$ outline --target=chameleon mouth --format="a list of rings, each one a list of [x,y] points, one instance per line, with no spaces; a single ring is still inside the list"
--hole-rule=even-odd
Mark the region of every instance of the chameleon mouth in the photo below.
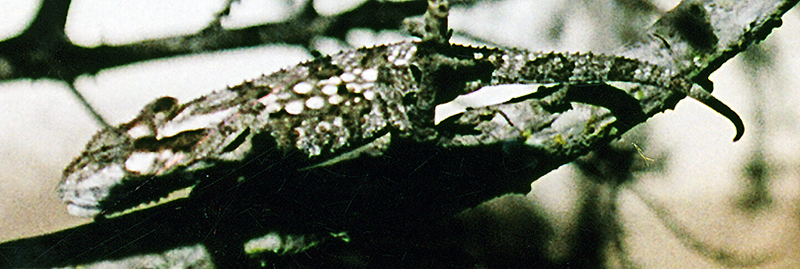
[[[99,169],[92,176],[82,179],[74,174],[68,177],[58,186],[57,191],[60,192],[62,200],[67,204],[68,213],[72,215],[86,217],[91,217],[101,213],[100,202],[106,199],[109,195],[111,187],[119,182],[119,179],[127,175],[121,165],[116,164],[112,164]],[[95,169],[86,169],[90,171]]]
[[[189,174],[183,173],[165,176],[135,175],[125,168],[125,164],[112,163],[100,168],[96,165],[83,168],[81,173],[74,173],[64,179],[57,189],[66,205],[68,214],[81,217],[94,217],[98,215],[112,216],[118,213],[144,205],[152,206],[153,201],[157,204],[166,198],[169,200],[187,196],[196,182],[196,178]],[[82,174],[91,174],[83,178]]]
[[[95,205],[89,204],[82,204],[76,203],[72,201],[67,201],[67,211],[70,215],[82,217],[92,217],[97,215],[101,212],[100,208]]]
[[[84,217],[92,217],[100,213],[99,200],[104,198],[106,196],[98,196],[97,191],[92,192],[91,189],[82,189],[78,187],[81,184],[67,184],[69,183],[59,186],[59,190],[62,195],[62,199],[67,205],[67,210],[70,215]]]

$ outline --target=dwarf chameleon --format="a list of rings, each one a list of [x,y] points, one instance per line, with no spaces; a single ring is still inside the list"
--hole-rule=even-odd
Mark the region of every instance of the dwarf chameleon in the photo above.
[[[358,49],[316,59],[183,103],[171,97],[158,98],[143,108],[138,116],[128,123],[103,129],[93,137],[82,154],[67,166],[57,190],[71,215],[90,216],[121,210],[160,198],[170,191],[195,184],[203,173],[224,162],[246,162],[260,154],[294,155],[305,161],[281,164],[300,170],[330,163],[356,155],[380,155],[383,147],[395,137],[424,142],[446,141],[433,117],[436,106],[487,86],[518,84],[584,85],[623,82],[645,85],[682,93],[707,105],[731,120],[737,128],[736,141],[744,132],[741,120],[732,110],[686,78],[667,69],[634,59],[607,55],[528,52],[516,49],[471,47],[449,44],[446,25],[447,2],[432,0],[421,30],[416,31],[423,41],[398,43]],[[140,196],[132,195],[147,191],[141,187],[146,183],[155,183],[159,192]],[[254,152],[254,143],[269,143],[270,153]]]

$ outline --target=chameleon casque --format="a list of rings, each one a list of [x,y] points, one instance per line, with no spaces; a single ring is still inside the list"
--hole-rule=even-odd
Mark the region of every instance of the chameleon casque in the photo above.
[[[247,162],[265,154],[291,157],[296,161],[274,164],[300,170],[321,166],[360,156],[378,156],[391,143],[398,139],[443,146],[479,146],[511,139],[526,140],[525,130],[516,130],[511,138],[491,137],[454,143],[455,134],[446,124],[434,122],[435,107],[459,96],[489,86],[512,84],[549,84],[553,88],[621,82],[683,93],[705,104],[730,119],[737,127],[736,141],[743,134],[743,125],[736,113],[688,79],[667,69],[637,60],[614,56],[587,54],[540,53],[514,49],[469,47],[449,44],[446,24],[447,6],[445,1],[432,1],[421,31],[422,41],[376,46],[318,58],[230,88],[220,90],[183,104],[170,97],[162,97],[148,104],[135,119],[119,126],[102,129],[88,144],[84,153],[69,164],[57,189],[70,214],[87,217],[121,210],[165,196],[169,191],[194,184],[223,163]],[[145,183],[157,183],[164,192],[135,198],[140,186]],[[264,148],[272,149],[267,152],[255,152]],[[554,89],[549,95],[558,94]]]

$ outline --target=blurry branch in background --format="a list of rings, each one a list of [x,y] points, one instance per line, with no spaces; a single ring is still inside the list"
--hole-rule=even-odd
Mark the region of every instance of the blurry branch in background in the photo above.
[[[409,17],[423,14],[427,6],[426,0],[404,1],[369,0],[352,10],[336,15],[326,16],[318,15],[312,6],[312,1],[305,1],[302,7],[285,21],[236,29],[224,29],[219,22],[230,10],[231,1],[206,28],[194,34],[139,42],[117,46],[104,45],[93,48],[87,48],[71,44],[64,31],[70,1],[43,0],[37,15],[28,28],[18,36],[0,42],[0,81],[21,78],[47,78],[72,82],[79,76],[85,74],[94,74],[101,70],[147,60],[204,52],[249,47],[275,43],[295,44],[307,47],[315,36],[328,36],[342,39],[351,28],[365,28],[375,30],[400,29],[402,21]],[[457,5],[470,5],[481,1],[455,1]]]
[[[321,35],[342,38],[351,28],[367,28],[375,30],[390,29],[398,29],[403,19],[411,16],[423,14],[427,5],[425,1],[368,1],[354,9],[334,16],[320,16],[311,5],[312,1],[306,1],[300,10],[286,21],[237,29],[223,29],[219,20],[228,13],[230,6],[220,12],[218,18],[210,23],[205,29],[191,35],[144,41],[120,46],[109,46],[105,45],[93,48],[77,46],[71,43],[64,32],[70,1],[52,0],[44,0],[35,18],[27,29],[18,36],[0,42],[0,80],[27,78],[33,79],[46,78],[64,81],[71,85],[78,76],[85,74],[95,74],[100,70],[148,60],[212,51],[256,46],[273,43],[298,44],[307,47],[312,38]],[[95,117],[102,125],[106,125],[101,116],[94,112],[74,88],[73,93],[92,111]]]

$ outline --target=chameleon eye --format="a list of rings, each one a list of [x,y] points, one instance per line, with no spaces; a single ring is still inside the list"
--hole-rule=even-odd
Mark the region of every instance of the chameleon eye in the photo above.
[[[153,102],[150,108],[152,112],[161,112],[166,111],[177,105],[178,102],[177,99],[170,97],[162,97]]]
[[[155,152],[167,149],[171,150],[175,152],[180,151],[189,151],[206,136],[207,132],[205,129],[198,129],[196,130],[191,130],[182,132],[170,137],[166,137],[161,139],[158,139],[152,136],[144,137],[138,139],[133,142],[133,149],[140,151],[146,151]]]
[[[96,162],[101,163],[108,163],[113,161],[116,156],[113,151],[110,151],[106,150],[92,155]]]

